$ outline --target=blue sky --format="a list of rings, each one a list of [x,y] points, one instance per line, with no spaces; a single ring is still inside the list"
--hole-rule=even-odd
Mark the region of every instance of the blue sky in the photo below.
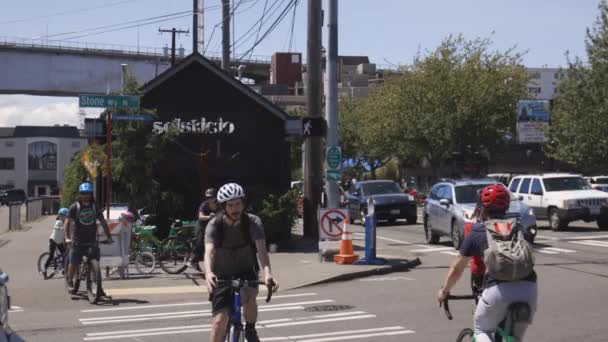
[[[339,5],[339,50],[342,55],[369,55],[372,61],[379,64],[409,64],[418,51],[433,50],[447,35],[462,33],[468,38],[493,36],[495,49],[504,50],[516,45],[520,51],[525,51],[524,64],[530,67],[551,66],[566,66],[565,52],[570,51],[573,55],[584,56],[585,28],[593,24],[597,13],[598,0],[512,0],[508,1],[478,0],[340,0]],[[49,35],[51,39],[67,39],[100,31],[84,31],[88,29],[192,10],[192,0],[113,0],[93,1],[59,0],[49,1],[35,0],[5,1],[0,14],[0,31],[2,36],[29,39]],[[170,43],[170,35],[159,35],[158,27],[191,29],[191,16],[169,21],[72,39],[80,42],[160,48]],[[272,18],[276,17],[289,0],[234,0],[240,4],[236,12],[236,38],[240,37],[260,19],[265,3],[270,7],[275,3],[278,10]],[[10,103],[13,109],[11,113],[20,112],[25,108],[61,103],[70,107],[75,100],[63,98],[35,98],[24,96],[0,96],[0,125],[13,124],[2,120]],[[270,55],[275,51],[288,51],[293,11],[285,19],[252,53],[259,55]],[[206,41],[210,42],[208,51],[219,52],[221,28],[217,27],[210,41],[211,32],[221,19],[220,0],[205,0]],[[295,17],[292,50],[306,52],[306,0],[300,0]],[[253,38],[237,47],[237,55],[249,49],[253,43]],[[191,49],[191,37],[181,36],[177,41],[187,49]],[[261,29],[263,33],[270,22]],[[23,104],[16,107],[15,102]]]

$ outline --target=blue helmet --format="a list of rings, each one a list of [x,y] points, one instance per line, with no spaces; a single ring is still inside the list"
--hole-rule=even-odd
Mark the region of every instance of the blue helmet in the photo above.
[[[67,208],[61,208],[60,210],[59,208],[58,215],[61,216],[67,216],[69,211],[69,209]]]
[[[86,182],[81,184],[80,183],[79,189],[79,193],[92,193],[93,191],[93,187],[91,183]]]

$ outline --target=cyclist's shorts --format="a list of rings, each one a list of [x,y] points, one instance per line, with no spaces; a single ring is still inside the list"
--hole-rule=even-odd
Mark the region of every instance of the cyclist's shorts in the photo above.
[[[215,288],[212,292],[209,297],[212,304],[212,315],[214,315],[221,311],[230,311],[233,304],[234,299],[234,295],[231,288],[227,287],[223,287],[219,288]],[[253,287],[243,288],[241,291],[241,303],[246,302],[252,296],[257,297],[258,291],[258,286]],[[257,279],[257,277],[253,277],[250,279]],[[249,277],[245,277],[244,279],[249,279]]]
[[[91,259],[100,260],[100,252],[99,247],[95,246],[82,246],[74,245],[71,250],[70,255],[70,263],[72,264],[79,265],[82,261],[83,256],[86,255]]]

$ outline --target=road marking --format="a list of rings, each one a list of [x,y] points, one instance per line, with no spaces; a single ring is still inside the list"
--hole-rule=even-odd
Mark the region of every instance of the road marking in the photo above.
[[[359,279],[359,281],[364,282],[374,282],[379,281],[377,282],[388,281],[392,281],[405,280],[409,281],[416,280],[412,278],[397,276],[399,277],[379,277],[367,278]]]
[[[544,254],[549,254],[553,255],[555,254],[559,254],[559,252],[555,251],[548,250],[545,248],[539,248],[541,249],[537,249],[536,252]]]
[[[389,238],[380,236],[375,237],[379,240],[383,240],[391,242],[393,242],[401,244],[412,245],[413,243],[406,241]],[[356,235],[363,236],[364,238],[365,234],[363,233],[353,233]]]
[[[96,340],[105,340],[151,336],[192,333],[205,332],[211,331],[211,325],[195,325],[193,326],[185,326],[166,328],[143,329],[135,330],[126,330],[109,332],[91,333],[86,333],[85,341]],[[303,325],[323,323],[370,318],[376,317],[375,315],[367,314],[361,311],[356,312],[348,312],[344,313],[294,318],[292,322],[286,323],[268,324],[264,321],[258,322],[258,329],[265,329],[273,327],[277,327],[297,325]],[[346,317],[341,316],[353,315]],[[337,317],[339,315],[342,317]]]
[[[146,305],[125,307],[113,308],[100,309],[96,309],[80,310],[84,313],[103,312],[115,311],[134,310],[142,310],[158,308],[173,307],[189,306],[204,305],[210,305],[210,302],[206,301],[207,302],[201,302],[179,303],[172,304],[150,305]],[[314,296],[318,293],[301,293],[303,294],[279,295],[273,295],[272,299],[292,298],[299,297]],[[256,298],[259,300],[265,300],[266,296],[260,296]]]
[[[14,313],[23,312],[24,310],[24,308],[19,306],[11,305],[11,307],[8,311],[8,313]]]
[[[460,253],[453,251],[445,251],[440,253],[445,254],[453,256],[459,256],[460,254]]]
[[[337,332],[322,333],[303,335],[299,335],[280,337],[261,338],[261,341],[266,341],[270,342],[279,341],[295,341],[293,340],[301,341],[301,339],[321,337],[326,337],[344,335],[351,335],[347,338],[352,338],[353,334],[358,334],[373,333],[378,332],[382,334],[398,331],[402,333],[414,333],[413,331],[407,330],[403,327],[399,326],[393,327],[387,327],[357,330],[335,331]]]
[[[187,286],[157,287],[126,288],[112,288],[104,289],[106,293],[110,296],[140,295],[172,294],[193,293],[207,293],[206,287],[200,286],[189,285]]]
[[[558,240],[560,239],[556,237],[552,237],[537,235],[535,238],[536,241],[541,240]]]
[[[571,243],[585,245],[599,247],[607,247],[608,249],[608,241],[599,241],[589,240],[586,240],[582,241],[568,241]]]
[[[559,239],[562,240],[584,240],[595,239],[608,238],[608,235],[593,235],[591,236],[573,237],[569,238],[569,237]]]
[[[565,253],[573,253],[577,251],[572,250],[559,248],[553,247],[543,247],[545,248],[541,248],[537,251],[541,251],[541,250],[545,251],[549,251]]]
[[[416,331],[408,330],[402,330],[404,331],[387,332],[371,334],[351,335],[334,337],[314,339],[302,340],[298,342],[324,342],[344,340],[349,340],[367,338],[371,337],[384,336],[391,336],[407,334],[412,334]]]
[[[432,248],[422,249],[412,250],[409,252],[419,253],[434,252],[445,251],[454,250],[454,248],[452,247],[440,247],[438,248]]]

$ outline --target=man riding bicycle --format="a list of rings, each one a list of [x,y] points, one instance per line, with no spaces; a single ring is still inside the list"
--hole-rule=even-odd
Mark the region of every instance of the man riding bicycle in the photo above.
[[[98,219],[107,237],[108,242],[113,242],[110,231],[101,211],[96,206],[93,197],[93,189],[92,184],[86,182],[79,185],[79,191],[78,200],[70,206],[67,219],[65,225],[66,239],[66,243],[73,242],[69,258],[69,266],[67,275],[69,282],[73,282],[73,276],[78,274],[78,270],[82,260],[83,256],[92,245],[93,247],[93,255],[87,256],[92,259],[99,260],[100,251],[97,245],[97,226],[96,222]],[[72,223],[75,229],[72,232]]]
[[[447,277],[443,286],[439,291],[437,296],[440,303],[444,302],[450,292],[462,275],[470,258],[475,258],[475,262],[485,269],[485,278],[482,292],[477,305],[474,317],[474,334],[477,342],[489,342],[494,340],[494,334],[498,325],[505,318],[510,304],[517,302],[529,303],[530,309],[530,321],[536,309],[537,303],[537,274],[532,270],[520,279],[511,281],[499,280],[498,273],[492,271],[488,265],[484,265],[484,255],[488,255],[490,234],[485,224],[491,220],[504,220],[506,212],[509,206],[510,198],[508,190],[503,185],[493,185],[485,188],[481,191],[481,207],[479,223],[473,225],[463,242],[460,249],[460,254],[454,261],[449,269]],[[522,323],[516,326],[513,332],[518,341],[522,341],[528,324]],[[517,222],[514,226],[508,225],[496,225],[496,232],[509,228],[508,237],[512,233],[516,234],[521,227]]]
[[[246,280],[258,280],[259,264],[264,271],[266,284],[274,284],[265,242],[264,230],[260,218],[256,216],[245,212],[245,193],[242,187],[234,183],[230,183],[221,187],[217,195],[217,200],[221,207],[223,212],[211,220],[207,226],[205,233],[205,277],[212,304],[213,323],[210,336],[210,342],[220,342],[224,340],[229,322],[231,306],[233,302],[233,295],[230,288],[218,287],[218,280],[229,280],[235,278]],[[258,291],[257,286],[243,289],[241,293],[246,324],[245,337],[248,342],[259,342],[255,326],[258,314],[256,298]]]
[[[208,188],[205,192],[205,197],[198,210],[198,220],[195,229],[195,245],[192,258],[189,264],[190,267],[195,269],[201,271],[199,264],[204,255],[204,239],[206,226],[216,214],[220,212],[220,209],[217,202],[217,194],[215,188]]]

